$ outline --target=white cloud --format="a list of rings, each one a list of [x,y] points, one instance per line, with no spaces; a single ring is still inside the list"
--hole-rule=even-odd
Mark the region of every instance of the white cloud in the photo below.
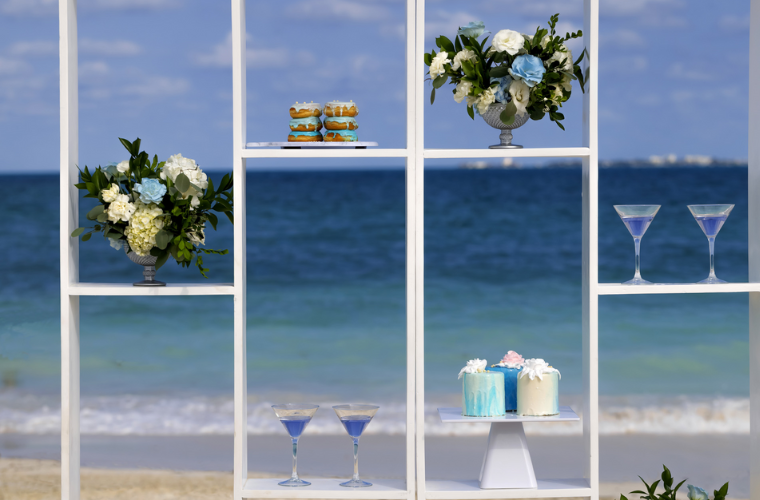
[[[604,33],[600,34],[600,45],[611,47],[631,47],[635,48],[642,47],[646,45],[645,39],[635,31],[628,29],[618,29],[611,33]]]
[[[81,80],[85,80],[104,76],[110,73],[110,68],[104,61],[93,61],[91,62],[86,62],[79,65],[79,77]]]
[[[685,7],[687,3],[682,0],[605,0],[601,3],[600,10],[600,14],[616,16],[647,15],[663,9],[679,9]]]
[[[313,65],[316,59],[309,51],[301,51],[294,53],[285,48],[278,48],[252,47],[250,34],[247,35],[246,62],[250,67],[255,68],[285,67],[295,63],[301,65]],[[191,59],[197,66],[226,68],[232,65],[232,40],[230,32],[224,41],[214,46],[209,52],[192,54]]]
[[[98,40],[85,38],[78,41],[79,54],[86,55],[113,56],[131,56],[140,54],[142,50],[140,46],[133,42],[125,40]],[[57,42],[50,40],[35,40],[31,41],[23,41],[14,43],[10,48],[8,54],[16,56],[28,56],[32,57],[43,56],[57,56],[59,52],[59,47]]]
[[[119,92],[124,95],[131,96],[156,98],[157,97],[166,97],[179,95],[184,93],[191,87],[187,80],[180,78],[171,78],[167,77],[151,76],[139,82],[122,87]]]
[[[621,75],[628,75],[640,72],[644,70],[648,67],[648,59],[643,56],[618,56],[609,60],[605,59],[600,65],[599,73]]]
[[[451,12],[440,10],[428,14],[428,19],[425,24],[425,36],[426,40],[434,39],[443,34],[453,41],[453,39],[459,27],[463,26],[472,21],[480,20],[478,17],[463,11]]]
[[[21,73],[25,72],[30,69],[29,64],[23,61],[17,59],[7,58],[0,56],[0,75],[17,75]]]
[[[181,6],[180,0],[90,0],[79,2],[78,9],[105,10],[157,10]],[[19,16],[48,16],[57,15],[58,11],[58,0],[5,0],[0,6],[0,12],[4,14]]]
[[[749,17],[747,16],[742,17],[738,16],[729,15],[725,15],[720,19],[719,24],[720,28],[730,31],[745,31],[749,29]]]
[[[90,7],[100,10],[157,10],[178,7],[182,3],[178,0],[92,0],[81,2],[83,6]]]
[[[7,0],[0,5],[0,12],[10,15],[25,16],[44,16],[57,14],[58,10],[58,0]]]
[[[390,10],[384,5],[380,5],[376,2],[366,0],[359,2],[351,0],[306,0],[291,5],[288,10],[288,14],[311,19],[317,18],[326,19],[346,19],[356,21],[364,21],[375,22],[390,18],[391,14]]]
[[[57,56],[59,51],[59,47],[57,42],[49,40],[37,40],[35,41],[24,41],[15,43],[9,48],[8,53],[15,56]]]
[[[702,81],[708,81],[713,79],[713,76],[703,71],[700,71],[696,69],[686,67],[683,63],[674,63],[671,67],[667,75],[671,78],[683,80]]]

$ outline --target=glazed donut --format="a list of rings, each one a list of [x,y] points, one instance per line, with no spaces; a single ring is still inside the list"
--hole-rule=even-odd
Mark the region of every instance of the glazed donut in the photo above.
[[[324,125],[325,129],[330,130],[356,130],[358,127],[357,121],[351,117],[327,117],[324,121]]]
[[[323,138],[321,133],[317,131],[305,132],[296,131],[292,131],[288,136],[288,142],[322,142]]]
[[[326,104],[324,110],[325,115],[329,117],[355,117],[359,112],[358,107],[353,101],[345,102],[334,101]]]
[[[327,132],[324,138],[324,142],[357,142],[358,138],[355,131],[347,130],[341,131],[331,131]]]
[[[290,116],[293,118],[298,118],[317,117],[321,116],[322,112],[321,104],[317,103],[302,103],[296,102],[290,109]]]
[[[290,120],[290,127],[291,131],[299,131],[306,132],[319,131],[322,127],[322,123],[319,118],[312,116],[305,118],[298,118]]]

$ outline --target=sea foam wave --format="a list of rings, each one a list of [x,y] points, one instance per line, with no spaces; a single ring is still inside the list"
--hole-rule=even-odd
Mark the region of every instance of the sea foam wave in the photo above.
[[[200,396],[174,398],[142,396],[125,396],[83,397],[81,407],[81,430],[82,434],[107,435],[221,435],[233,433],[233,402],[231,398]],[[749,434],[749,398],[690,399],[682,397],[663,402],[650,402],[633,399],[617,398],[601,403],[599,425],[601,435],[637,434]],[[49,434],[58,433],[60,428],[60,405],[52,404],[54,400],[31,396],[0,394],[0,433]],[[476,435],[488,433],[488,426],[483,424],[442,424],[435,409],[440,406],[451,406],[450,401],[428,404],[425,411],[426,433],[433,435]],[[252,434],[286,434],[272,412],[270,401],[250,400],[248,406],[248,431]],[[366,432],[372,434],[404,434],[406,419],[405,404],[386,402]],[[344,430],[329,407],[337,402],[322,405],[309,427],[309,434],[343,434]],[[525,425],[526,433],[536,435],[573,435],[582,433],[580,422],[565,423],[538,423]],[[570,403],[579,414],[583,405]]]

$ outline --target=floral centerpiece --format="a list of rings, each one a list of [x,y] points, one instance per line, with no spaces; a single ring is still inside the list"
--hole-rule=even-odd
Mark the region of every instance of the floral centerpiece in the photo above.
[[[533,36],[506,29],[494,34],[490,47],[486,47],[487,37],[477,40],[486,32],[484,22],[472,22],[459,30],[453,43],[445,36],[438,37],[435,42],[440,52],[433,51],[423,56],[432,82],[431,104],[435,101],[435,91],[448,82],[455,85],[454,98],[458,103],[465,101],[468,114],[473,120],[476,113],[484,117],[489,124],[497,128],[516,127],[522,125],[527,119],[540,120],[546,116],[564,130],[562,123],[564,116],[558,109],[571,97],[573,80],[578,80],[582,91],[588,78],[588,69],[584,73],[579,65],[587,54],[585,49],[574,62],[570,49],[564,44],[569,40],[582,37],[582,31],[557,35],[555,30],[560,14],[555,14],[549,21],[549,30],[538,27]],[[489,114],[500,123],[490,123]]]
[[[143,258],[139,263],[152,262],[157,270],[171,257],[183,267],[189,267],[194,260],[201,274],[207,278],[208,269],[203,267],[203,254],[227,254],[228,250],[216,250],[201,248],[205,243],[206,223],[216,229],[219,219],[213,212],[223,213],[233,223],[233,180],[231,174],[225,174],[216,190],[213,183],[194,161],[179,154],[171,156],[163,163],[155,155],[151,163],[148,153],[140,150],[140,138],[132,142],[119,138],[130,155],[129,159],[90,171],[87,166],[80,173],[80,182],[74,186],[88,193],[83,197],[97,199],[99,203],[85,216],[96,224],[89,228],[81,227],[72,232],[71,237],[81,237],[82,241],[88,241],[93,233],[100,232],[117,251],[124,248],[132,260]]]

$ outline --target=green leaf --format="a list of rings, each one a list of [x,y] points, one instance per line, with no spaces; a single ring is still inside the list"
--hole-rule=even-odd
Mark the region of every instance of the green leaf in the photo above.
[[[187,192],[190,188],[191,184],[188,177],[184,173],[180,173],[176,178],[174,182],[178,190],[183,193]]]
[[[444,85],[448,79],[448,77],[443,75],[442,75],[433,80],[433,85],[434,89],[437,89]]]
[[[509,74],[508,72],[509,68],[506,64],[502,66],[497,66],[491,69],[489,75],[493,78],[501,78],[508,75]]]
[[[81,227],[76,229],[71,233],[71,237],[73,237],[75,238],[82,234],[86,229],[86,228]]]
[[[131,155],[132,147],[132,143],[129,141],[125,139],[121,138],[119,138],[119,140],[124,146]]]
[[[81,241],[87,241],[91,238],[92,234],[93,233],[87,233],[83,235],[81,239],[83,240]]]
[[[139,155],[140,151],[140,145],[141,141],[140,138],[136,138],[136,140],[132,143],[131,152],[132,156],[136,157]]]
[[[424,56],[424,61],[427,66],[430,66],[432,62],[433,57],[431,54],[427,53],[425,53]]]
[[[477,79],[478,77],[477,73],[473,64],[471,61],[465,60],[467,61],[462,61],[461,65],[462,69],[466,76],[470,78]]]
[[[87,213],[86,218],[89,220],[96,220],[99,215],[104,213],[105,210],[105,206],[101,205],[97,205]]]
[[[217,229],[218,219],[215,214],[211,213],[208,213],[207,216],[208,220],[214,229],[215,230]]]
[[[225,214],[233,225],[234,225],[234,217],[232,213],[230,212],[224,212]]]
[[[160,269],[167,261],[170,255],[170,251],[163,251],[156,257],[158,257],[156,261],[155,267],[156,269]]]
[[[517,110],[516,106],[513,101],[506,104],[505,109],[501,112],[500,116],[500,120],[506,125],[512,125],[515,120]]]
[[[110,231],[112,232],[108,232],[105,236],[112,239],[118,240],[123,238],[123,235],[116,232]]]
[[[431,99],[430,97],[431,106],[434,102],[435,98],[435,88],[433,88],[431,92]]]
[[[108,220],[108,216],[106,213],[102,213],[98,215],[96,219],[99,222],[104,223]]]
[[[163,229],[161,229],[156,235],[155,240],[156,238],[156,244],[159,249],[164,250],[173,238],[173,234]]]
[[[466,106],[467,108],[467,112],[470,117],[474,120],[474,111],[472,106]]]
[[[206,199],[213,199],[214,195],[215,195],[214,186],[212,179],[208,178],[208,186],[206,192],[206,193],[203,198]]]
[[[184,250],[185,248],[185,242],[181,240],[179,243],[178,248],[179,246],[179,250]]]
[[[545,111],[544,113],[543,109],[538,108],[530,112],[530,117],[531,119],[536,121],[541,120],[545,115]]]
[[[622,494],[620,496],[620,500],[628,500],[626,496]]]
[[[448,52],[455,52],[455,48],[453,43],[445,36],[441,36],[436,39],[436,45],[442,49]]]
[[[459,37],[455,37],[454,43],[455,45],[455,51],[458,52],[462,51],[462,46]]]

